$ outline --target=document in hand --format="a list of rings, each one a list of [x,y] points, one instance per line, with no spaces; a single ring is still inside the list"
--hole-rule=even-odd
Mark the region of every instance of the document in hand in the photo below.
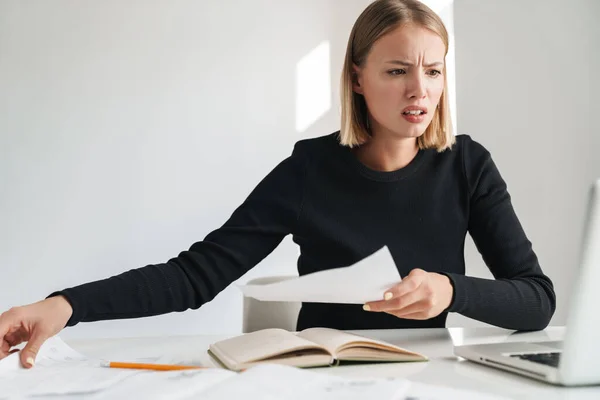
[[[333,329],[325,328],[309,328],[298,333],[294,333],[279,329],[266,329],[223,340],[212,344],[209,348],[209,354],[230,370],[239,371],[255,365],[270,363],[302,367],[333,366],[342,361],[385,362],[427,361],[427,357],[388,343]]]
[[[264,301],[283,301],[327,303],[363,304],[371,301],[382,300],[385,291],[401,281],[398,270],[388,248],[384,246],[380,250],[350,266],[331,269],[317,272],[275,283],[260,285],[240,285],[240,290],[248,297],[252,297]]]

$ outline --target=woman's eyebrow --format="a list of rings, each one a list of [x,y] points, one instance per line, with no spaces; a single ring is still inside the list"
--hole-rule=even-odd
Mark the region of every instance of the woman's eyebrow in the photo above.
[[[413,66],[414,64],[410,62],[402,60],[390,60],[385,63],[387,63],[404,66]],[[426,67],[443,66],[443,62],[438,61],[427,64],[424,64],[424,67]]]

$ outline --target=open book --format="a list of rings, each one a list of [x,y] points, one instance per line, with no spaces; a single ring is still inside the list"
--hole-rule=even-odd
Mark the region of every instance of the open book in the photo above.
[[[302,367],[335,366],[341,361],[386,362],[426,361],[428,357],[404,349],[388,343],[329,328],[310,328],[297,333],[293,333],[282,329],[266,329],[223,340],[212,344],[209,348],[209,354],[227,368],[236,372],[258,364],[271,363]]]

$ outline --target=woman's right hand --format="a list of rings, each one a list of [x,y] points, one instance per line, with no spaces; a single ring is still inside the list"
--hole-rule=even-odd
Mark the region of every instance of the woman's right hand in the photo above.
[[[73,312],[71,305],[63,296],[55,296],[29,305],[12,308],[0,315],[0,360],[12,353],[11,348],[23,342],[27,342],[21,353],[20,358],[22,365],[26,368],[30,368],[34,365],[37,354],[43,343],[49,338],[59,333],[65,326]]]

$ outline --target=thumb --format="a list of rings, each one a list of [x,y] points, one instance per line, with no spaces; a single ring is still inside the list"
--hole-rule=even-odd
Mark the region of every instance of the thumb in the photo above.
[[[38,330],[35,329],[26,345],[21,352],[20,358],[22,365],[26,368],[30,368],[34,366],[36,357],[42,345],[48,338],[47,336],[43,334]]]

